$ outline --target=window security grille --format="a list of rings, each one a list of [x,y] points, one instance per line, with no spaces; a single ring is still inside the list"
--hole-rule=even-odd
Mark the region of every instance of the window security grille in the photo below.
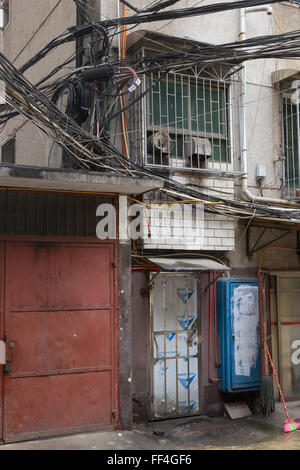
[[[284,177],[285,197],[292,199],[300,199],[299,174],[300,176],[300,103],[296,100],[292,100],[291,94],[283,91],[282,100],[283,143],[285,158]]]
[[[151,73],[144,79],[144,91],[148,90],[144,98],[140,103],[135,116],[137,134],[135,139],[131,139],[134,158],[145,165],[180,170],[196,170],[212,173],[240,173],[239,165],[240,141],[240,85],[237,73],[227,77],[213,78],[201,76],[198,70],[193,69],[178,73]]]

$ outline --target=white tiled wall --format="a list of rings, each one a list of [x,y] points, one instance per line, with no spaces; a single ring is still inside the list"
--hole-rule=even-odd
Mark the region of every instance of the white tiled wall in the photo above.
[[[169,213],[165,209],[167,205],[165,201],[158,202],[148,200],[153,208],[161,208],[161,214],[159,218],[158,211],[144,210],[143,227],[143,245],[144,249],[163,249],[186,250],[227,251],[235,250],[235,222],[227,217],[217,214],[204,211],[204,206],[196,206],[200,209],[191,213],[191,207],[184,221],[184,233],[180,227],[180,219],[182,212],[182,206],[172,206],[172,211],[171,222]],[[234,199],[234,184],[232,180],[207,178],[201,181],[201,186],[206,187],[200,190],[214,195],[218,195],[217,189],[221,189],[219,194],[230,199]],[[198,223],[197,235],[195,237],[195,222],[194,217],[197,217]],[[151,236],[149,237],[148,221],[151,227]]]

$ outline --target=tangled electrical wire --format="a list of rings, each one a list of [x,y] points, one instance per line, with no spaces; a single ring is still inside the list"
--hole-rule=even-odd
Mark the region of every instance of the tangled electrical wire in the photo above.
[[[207,202],[210,211],[231,216],[253,217],[254,213],[259,216],[300,219],[297,211],[279,211],[270,207],[222,198],[218,196],[206,195],[198,189],[190,188],[133,161],[113,144],[110,137],[111,123],[141,100],[150,92],[154,85],[141,91],[140,87],[142,76],[158,71],[166,72],[195,64],[225,63],[238,64],[245,61],[260,58],[300,58],[300,30],[278,35],[258,37],[239,42],[233,42],[221,45],[197,44],[183,50],[172,50],[144,56],[130,56],[120,59],[112,49],[112,41],[122,25],[136,25],[157,21],[195,16],[238,8],[274,3],[279,1],[254,0],[213,4],[196,8],[178,9],[171,11],[161,11],[168,6],[175,5],[179,0],[161,0],[144,11],[133,8],[136,14],[128,17],[98,22],[91,22],[85,10],[81,10],[83,24],[68,29],[65,33],[54,39],[19,69],[15,68],[4,55],[0,53],[0,79],[5,85],[5,94],[6,104],[0,105],[0,126],[19,114],[31,122],[61,146],[77,168],[145,178],[159,178],[167,190],[183,194]],[[34,85],[24,77],[24,73],[44,58],[57,47],[76,40],[76,52]],[[125,106],[119,107],[119,97],[125,95],[127,99]],[[82,9],[81,0],[74,0],[78,7]],[[123,0],[123,3],[132,8],[130,3]],[[61,74],[69,66],[71,71]]]

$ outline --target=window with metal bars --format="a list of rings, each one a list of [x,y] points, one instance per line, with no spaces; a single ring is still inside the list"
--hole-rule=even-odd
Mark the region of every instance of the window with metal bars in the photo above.
[[[298,100],[293,100],[291,94],[283,91],[282,100],[283,143],[285,158],[284,178],[286,197],[293,199],[300,199],[299,177],[300,173],[300,108]]]
[[[176,74],[166,74],[164,78],[159,80],[154,75],[148,80],[150,88],[154,85],[148,98],[147,109],[147,156],[154,163],[163,164],[165,155],[171,160],[175,158],[177,164],[182,162],[189,166],[200,167],[201,161],[210,158],[215,161],[226,162],[230,158],[226,151],[227,146],[226,97],[226,86],[205,79],[195,80]]]
[[[213,173],[223,172],[236,173],[240,171],[239,164],[240,138],[240,83],[238,74],[228,67],[223,69],[215,70],[211,73],[195,68],[186,69],[180,72],[159,73],[150,73],[144,80],[144,86],[145,96],[131,120],[135,119],[136,127],[135,138],[134,149],[135,158],[142,160],[144,165],[181,170],[204,170]],[[138,115],[142,116],[138,123]]]

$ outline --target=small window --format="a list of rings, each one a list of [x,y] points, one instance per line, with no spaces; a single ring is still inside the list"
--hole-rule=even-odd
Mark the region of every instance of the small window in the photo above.
[[[165,171],[188,172],[195,171],[201,174],[228,176],[241,174],[240,154],[241,136],[240,107],[241,83],[238,67],[228,63],[210,65],[199,63],[193,66],[187,65],[177,66],[166,72],[158,71],[148,72],[143,79],[141,85],[136,88],[134,97],[141,97],[128,112],[127,126],[128,130],[128,149],[131,159],[141,164]],[[138,54],[145,58],[156,56],[160,59],[168,56],[158,50],[142,46]],[[180,38],[174,37],[174,47],[181,49]],[[159,39],[163,45],[165,38]],[[134,98],[128,97],[129,102]],[[147,37],[145,43],[147,47]]]
[[[147,85],[152,89],[148,96],[147,116],[148,142],[148,156],[153,158],[153,163],[164,163],[162,156],[166,153],[178,163],[182,161],[183,167],[189,164],[200,168],[200,161],[209,159],[225,163],[229,161],[227,130],[227,117],[225,111],[228,105],[226,100],[227,92],[226,84],[206,79],[199,79],[181,74],[167,74],[158,80],[153,75]],[[158,136],[159,142],[152,142]],[[166,145],[167,138],[169,141]]]
[[[2,163],[6,163],[15,164],[15,138],[12,138],[2,146]]]

